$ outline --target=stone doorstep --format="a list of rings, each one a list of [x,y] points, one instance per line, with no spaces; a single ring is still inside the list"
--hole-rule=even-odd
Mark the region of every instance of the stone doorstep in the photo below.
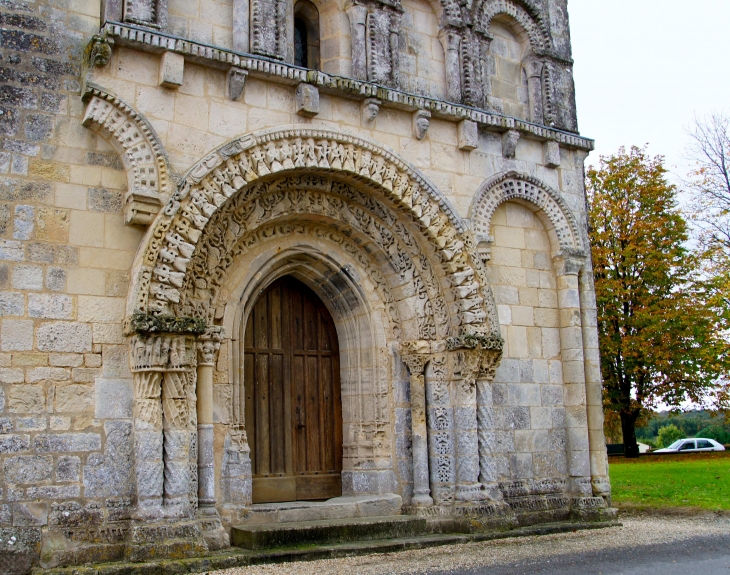
[[[397,494],[384,494],[382,495],[343,496],[323,501],[253,504],[249,517],[242,523],[246,525],[344,519],[360,517],[390,516],[401,514],[402,498]]]
[[[470,534],[442,534],[396,539],[376,540],[269,550],[245,550],[235,548],[202,557],[179,560],[164,560],[140,563],[115,563],[46,569],[34,568],[31,575],[174,575],[200,573],[232,568],[266,564],[338,558],[378,553],[387,553],[441,546],[509,538],[562,533],[580,530],[622,526],[617,520],[609,522],[545,524],[499,532]]]
[[[421,536],[427,534],[427,519],[410,516],[395,515],[391,516],[341,519],[318,521],[309,521],[247,526],[234,526],[232,530],[231,543],[236,546],[251,550],[310,544],[330,544],[379,539]]]

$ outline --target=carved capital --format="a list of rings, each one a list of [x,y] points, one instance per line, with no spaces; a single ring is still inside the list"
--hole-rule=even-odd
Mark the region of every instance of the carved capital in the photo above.
[[[490,382],[494,380],[495,374],[502,357],[502,351],[490,350],[480,350],[479,368],[478,373],[478,378],[482,380],[486,380]]]
[[[403,361],[409,369],[411,377],[422,376],[426,365],[431,359],[431,355],[423,354],[414,354],[412,355],[405,355],[401,357]]]
[[[130,339],[132,372],[146,371],[181,371],[195,365],[196,361],[194,337],[186,335],[162,334],[147,337],[143,335],[135,335]]]
[[[197,341],[198,364],[213,365],[215,364],[217,354],[220,348],[222,340],[224,336],[224,331],[222,327],[218,326],[209,326],[204,334],[200,335]]]
[[[553,260],[555,271],[557,276],[574,275],[578,275],[586,262],[586,257],[581,253],[564,250],[556,256],[555,256]]]

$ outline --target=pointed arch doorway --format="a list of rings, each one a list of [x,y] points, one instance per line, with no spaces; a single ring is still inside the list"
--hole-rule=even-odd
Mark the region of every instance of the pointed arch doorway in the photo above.
[[[342,447],[342,413],[340,389],[339,345],[332,317],[320,298],[306,285],[290,276],[284,276],[271,284],[257,300],[247,320],[243,345],[246,430],[251,452],[254,503],[278,502],[302,500],[323,500],[341,495]]]

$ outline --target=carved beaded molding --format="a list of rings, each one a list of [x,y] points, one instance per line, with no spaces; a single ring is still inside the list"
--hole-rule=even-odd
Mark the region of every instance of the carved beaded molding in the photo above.
[[[101,30],[100,35],[113,39],[116,44],[154,53],[169,51],[181,54],[193,61],[227,70],[233,67],[246,71],[252,76],[294,85],[304,82],[311,84],[329,93],[343,94],[360,99],[375,98],[381,101],[383,106],[413,111],[421,109],[431,112],[433,117],[453,121],[471,120],[489,129],[501,132],[515,129],[530,137],[543,141],[556,141],[564,146],[587,151],[595,149],[593,140],[571,133],[468,106],[410,93],[394,88],[385,87],[376,83],[324,73],[320,71],[308,70],[276,60],[250,54],[243,54],[177,37],[157,31],[115,22],[107,22]]]
[[[560,194],[537,179],[527,175],[511,171],[497,176],[484,183],[475,194],[469,213],[475,235],[481,241],[490,237],[492,216],[497,207],[504,202],[515,199],[530,202],[543,211],[553,224],[562,252],[567,254],[582,255],[585,251],[580,232],[572,212]]]
[[[433,253],[428,257],[439,272],[441,286],[448,286],[451,292],[446,300],[456,305],[451,314],[453,325],[462,325],[453,335],[487,332],[497,334],[499,329],[493,297],[472,237],[463,221],[440,192],[409,164],[378,144],[338,132],[291,127],[260,132],[231,141],[203,159],[190,170],[149,231],[146,247],[140,253],[129,313],[140,311],[168,315],[181,300],[193,255],[207,232],[208,222],[230,198],[255,189],[254,182],[272,175],[320,175],[324,172],[360,183],[385,199],[410,221],[410,227],[418,231]]]
[[[478,3],[474,13],[475,24],[483,31],[488,31],[492,19],[499,14],[505,14],[510,16],[522,26],[528,35],[533,51],[538,54],[543,54],[550,50],[551,45],[550,34],[541,16],[540,11],[531,6],[529,2],[519,2],[512,0],[483,0]]]
[[[162,201],[169,196],[174,187],[166,153],[156,133],[146,119],[121,99],[95,86],[88,86],[84,98],[88,102],[82,123],[108,140],[120,155],[126,169],[128,178],[127,193],[125,200],[125,219],[127,223],[147,225],[152,221],[162,205]]]

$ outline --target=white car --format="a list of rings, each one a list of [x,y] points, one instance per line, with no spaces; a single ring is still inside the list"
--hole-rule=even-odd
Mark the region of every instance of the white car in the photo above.
[[[712,439],[700,438],[696,438],[692,439],[685,439],[677,440],[669,446],[665,448],[653,451],[652,453],[673,453],[686,452],[690,453],[716,451],[725,451],[725,447],[723,445]]]

